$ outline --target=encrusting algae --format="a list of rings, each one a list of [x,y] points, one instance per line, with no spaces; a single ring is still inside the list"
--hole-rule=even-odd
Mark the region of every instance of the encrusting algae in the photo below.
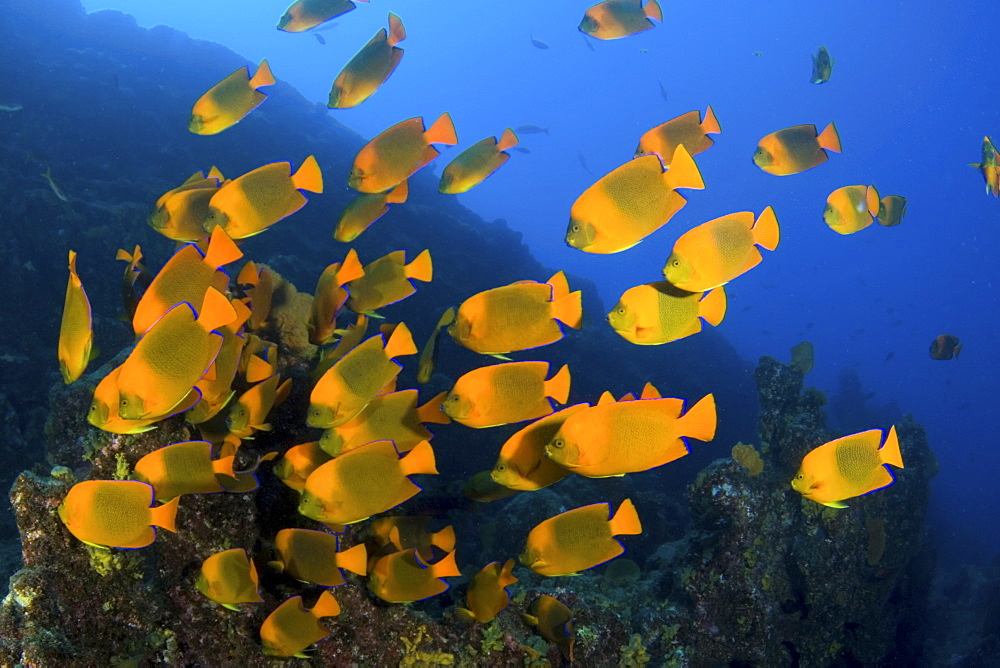
[[[757,450],[751,445],[740,442],[733,446],[731,453],[733,460],[746,470],[750,476],[757,476],[764,470],[764,462]]]

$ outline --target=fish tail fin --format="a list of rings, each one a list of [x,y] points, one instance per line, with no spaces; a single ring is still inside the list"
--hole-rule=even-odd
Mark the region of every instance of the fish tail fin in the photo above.
[[[395,204],[404,203],[408,197],[408,181],[406,179],[386,193],[386,203],[391,204]]]
[[[642,530],[641,523],[633,503],[628,497],[622,502],[614,516],[610,518],[609,523],[612,535],[634,535],[641,534]]]
[[[77,275],[76,264],[77,253],[72,250],[68,250],[68,269],[72,275]]]
[[[498,580],[498,585],[503,588],[504,588],[518,582],[518,579],[513,575],[512,571],[515,564],[514,559],[510,559],[502,565]]]
[[[178,496],[167,503],[151,509],[151,525],[160,527],[171,532],[176,532],[176,514],[180,497]]]
[[[234,299],[230,302],[237,316],[238,317],[228,325],[234,332],[245,324],[247,320],[251,317],[252,313],[251,309],[241,299]]]
[[[449,552],[440,560],[429,566],[432,576],[436,578],[459,576],[461,575],[456,559],[456,550]]]
[[[497,148],[500,152],[515,147],[519,140],[514,131],[508,127],[503,132],[497,144]]]
[[[652,383],[648,382],[644,385],[640,395],[639,399],[655,399],[662,398],[662,394]]]
[[[367,575],[367,550],[363,542],[345,551],[336,553],[336,562],[337,566],[362,576]]]
[[[424,282],[428,282],[432,280],[433,274],[433,267],[431,255],[429,249],[425,249],[411,262],[405,268],[405,274],[407,278]]]
[[[953,351],[953,356],[957,359],[963,346],[962,344],[958,344],[960,345],[956,345]]]
[[[580,329],[582,325],[582,291],[576,291],[554,301],[552,307],[552,316],[556,319],[570,327],[576,329]]]
[[[268,63],[266,59],[263,59],[260,64],[256,72],[249,81],[250,88],[256,89],[265,86],[274,85],[276,82],[271,71]]]
[[[894,424],[890,429],[886,438],[879,450],[880,457],[883,464],[888,464],[898,468],[904,468],[897,433]]]
[[[424,139],[428,144],[439,143],[450,145],[454,145],[458,143],[458,139],[452,119],[448,112],[444,112],[424,133]]]
[[[406,38],[406,32],[400,17],[389,11],[388,18],[388,31],[387,44],[391,47],[402,41]]]
[[[643,8],[644,15],[649,18],[661,22],[663,21],[662,10],[657,0],[649,0]]]
[[[456,534],[453,526],[450,525],[431,535],[431,544],[439,548],[446,553],[454,552],[456,543]]]
[[[400,460],[402,471],[404,475],[423,474],[437,474],[436,464],[433,450],[428,440],[424,440],[419,443],[408,453]]]
[[[208,246],[205,253],[204,262],[212,267],[217,268],[235,261],[244,256],[239,249],[235,242],[221,226],[215,226],[212,231]]]
[[[838,153],[842,152],[841,141],[837,129],[832,121],[822,132],[818,137],[819,146],[824,149],[831,150]]]
[[[314,155],[309,155],[303,162],[297,171],[293,174],[291,178],[293,185],[296,189],[317,193],[323,193],[323,179],[321,170]]]
[[[127,251],[123,249],[118,249],[116,256],[116,260],[120,260],[130,262],[132,261],[132,255]]]
[[[215,474],[220,474],[235,478],[236,476],[233,466],[235,460],[235,456],[227,456],[214,461],[212,465]]]
[[[880,210],[880,201],[878,192],[873,185],[869,185],[866,190],[866,204],[868,212],[873,216],[876,216]]]
[[[448,393],[446,391],[440,393],[421,406],[416,409],[417,420],[422,423],[449,424],[451,420],[440,408]]]
[[[210,169],[208,173],[206,178],[216,178],[220,184],[221,183],[226,180],[225,179],[222,173],[217,167],[213,165]]]
[[[727,298],[723,287],[720,286],[706,293],[700,301],[698,308],[698,315],[712,325],[717,326],[721,323],[725,315],[727,307]]]
[[[352,248],[348,252],[336,273],[336,280],[338,285],[342,286],[349,282],[365,276],[363,266],[360,261],[356,250]]]
[[[393,331],[385,345],[385,353],[388,358],[393,358],[405,355],[415,354],[418,352],[409,329],[401,322]]]
[[[329,589],[325,589],[320,595],[316,603],[310,610],[311,615],[316,618],[329,617],[340,615],[341,609],[339,604]]]
[[[258,355],[254,354],[249,356],[245,373],[245,378],[247,382],[255,384],[273,375],[274,371],[274,367],[267,361]]]
[[[568,365],[563,365],[556,374],[551,379],[544,381],[544,387],[546,396],[550,397],[560,404],[566,404],[570,391],[571,377]]]
[[[773,250],[777,247],[780,237],[779,225],[775,214],[772,207],[768,206],[762,212],[755,222],[752,228],[753,238],[753,243],[761,246],[768,250]]]
[[[706,134],[717,134],[723,132],[711,105],[708,105],[705,114],[704,119],[700,125],[701,130]]]
[[[684,436],[706,442],[712,440],[715,436],[717,424],[717,415],[714,395],[708,394],[691,407],[678,421],[683,424],[679,432]]]
[[[705,189],[705,184],[701,174],[694,160],[684,146],[681,144],[676,147],[669,169],[664,174],[664,179],[667,186],[672,189],[684,188],[693,189]]]
[[[197,321],[205,331],[212,331],[233,322],[238,316],[236,311],[228,299],[214,287],[209,287],[206,291],[200,313],[198,314]]]
[[[560,270],[545,282],[552,286],[552,300],[554,301],[566,296],[570,293],[570,290],[567,279],[564,272]]]

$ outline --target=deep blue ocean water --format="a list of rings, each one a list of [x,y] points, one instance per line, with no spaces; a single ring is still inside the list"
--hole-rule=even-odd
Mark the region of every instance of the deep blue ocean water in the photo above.
[[[528,154],[515,152],[507,165],[459,201],[488,219],[504,218],[543,263],[594,280],[608,309],[629,286],[656,281],[674,240],[694,225],[731,212],[774,207],[781,225],[782,243],[761,265],[727,285],[729,312],[718,330],[750,362],[769,354],[787,362],[790,347],[804,339],[816,346],[816,366],[806,381],[835,397],[845,372],[855,374],[873,413],[910,413],[925,426],[941,465],[931,505],[932,529],[941,541],[941,561],[987,561],[997,554],[1000,455],[995,434],[998,315],[993,254],[1000,240],[1000,201],[985,194],[982,176],[966,164],[979,161],[983,134],[1000,138],[994,47],[998,10],[988,2],[699,3],[663,1],[664,22],[644,33],[608,43],[586,38],[576,28],[589,2],[372,1],[341,17],[317,34],[285,34],[274,29],[284,2],[85,0],[87,10],[117,9],[134,15],[143,27],[164,24],[231,48],[255,63],[266,56],[274,73],[312,100],[325,103],[331,82],[344,64],[385,23],[388,10],[399,14],[407,30],[402,64],[380,91],[357,108],[329,113],[366,138],[405,118],[452,113],[462,148],[513,125],[548,126],[550,133],[521,135]],[[600,176],[630,159],[641,134],[661,122],[711,103],[723,128],[714,147],[696,158],[708,188],[685,193],[690,203],[669,224],[633,249],[611,256],[586,255],[563,244],[569,207]],[[845,150],[814,170],[785,178],[764,174],[749,160],[760,137],[786,126],[834,121]],[[881,193],[907,197],[907,216],[898,228],[873,226],[851,236],[836,235],[821,220],[826,197],[835,187],[873,183]],[[927,355],[931,339],[942,333],[955,334],[965,344],[960,360],[934,361]],[[810,84],[811,54],[824,43],[836,61],[829,83]],[[658,348],[636,348],[624,341],[608,354],[655,357]],[[850,415],[831,412],[831,426],[855,430]],[[457,149],[450,149],[431,168],[439,172]],[[259,162],[287,159],[297,164],[304,156],[265,156]],[[593,326],[602,326],[602,314],[588,314]],[[888,428],[889,424],[866,424],[856,428]]]

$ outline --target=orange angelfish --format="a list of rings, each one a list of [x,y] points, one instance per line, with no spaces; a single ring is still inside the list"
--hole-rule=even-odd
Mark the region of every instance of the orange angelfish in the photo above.
[[[422,441],[431,439],[434,435],[424,427],[423,423],[447,423],[451,420],[439,410],[446,393],[441,393],[422,406],[418,407],[418,390],[410,389],[376,396],[360,414],[346,424],[326,430],[319,442],[321,448],[333,457],[376,440],[391,440],[400,453],[405,453]]]
[[[311,393],[307,424],[312,427],[326,429],[342,425],[354,418],[400,373],[401,365],[392,358],[417,352],[410,331],[401,323],[387,340],[380,334],[372,337],[352,350],[336,363],[318,380]]]
[[[141,262],[143,256],[138,243],[131,254],[122,248],[117,251],[116,259],[124,261],[128,263],[124,272],[122,284],[122,300],[124,308],[124,313],[120,318],[127,322],[132,322],[143,291],[151,284],[152,276],[148,270]]]
[[[455,558],[455,551],[450,552],[437,562],[427,563],[422,560],[415,550],[411,549],[383,556],[375,564],[371,571],[368,582],[368,589],[378,597],[390,603],[403,603],[421,600],[446,592],[450,585],[440,578],[461,576]]]
[[[830,228],[839,234],[845,235],[854,233],[871,225],[879,213],[880,197],[874,186],[852,185],[839,188],[830,193],[826,201],[826,206],[823,213],[823,219]]]
[[[684,147],[680,146],[675,151],[671,168],[665,171],[658,155],[642,155],[615,169],[590,186],[573,204],[565,239],[567,244],[584,252],[604,254],[615,253],[631,248],[664,225],[686,204],[686,199],[677,192],[677,188],[704,189],[704,182],[696,164]]]
[[[193,106],[189,126],[190,132],[201,135],[211,135],[216,134],[234,125],[241,120],[262,102],[267,96],[258,89],[275,84],[275,80],[265,58],[260,64],[255,74],[251,78],[248,67],[241,67],[208,90]]]
[[[271,431],[271,425],[266,423],[267,416],[273,407],[283,402],[291,391],[291,378],[280,384],[280,374],[276,374],[246,390],[233,404],[226,419],[231,434],[240,438],[249,438],[254,431]]]
[[[301,209],[308,200],[301,190],[317,193],[323,193],[322,173],[314,156],[310,155],[293,174],[291,162],[280,162],[267,164],[226,183],[210,199],[208,214],[203,222],[204,229],[210,231],[216,226],[222,226],[232,239],[242,239],[258,234],[277,222]]]
[[[467,426],[481,428],[519,422],[549,415],[554,411],[549,396],[560,404],[567,401],[570,388],[570,368],[565,364],[550,380],[545,380],[549,370],[549,363],[544,361],[525,361],[504,363],[475,369],[461,376],[456,382],[442,405],[442,409],[450,418]]]
[[[864,495],[891,485],[896,480],[888,466],[904,468],[897,434],[893,425],[883,443],[883,431],[875,429],[843,437],[821,445],[806,454],[798,472],[791,482],[792,488],[806,498],[820,504],[835,508],[845,508],[844,500]]]
[[[459,615],[474,620],[480,623],[487,623],[491,621],[509,604],[510,600],[506,587],[519,581],[512,573],[514,559],[510,559],[502,565],[498,562],[493,562],[484,567],[470,582],[466,594],[466,601],[469,609],[458,608]]]
[[[330,590],[323,590],[313,608],[305,608],[300,596],[291,597],[278,606],[264,621],[259,631],[262,643],[263,654],[272,656],[309,658],[304,652],[309,646],[329,636],[330,631],[319,622],[320,618],[340,615],[341,608]]]
[[[420,492],[421,488],[406,476],[417,474],[436,474],[434,453],[429,443],[423,440],[401,459],[391,441],[375,441],[330,460],[313,471],[309,476],[300,497],[298,509],[301,514],[319,522],[346,525],[356,523],[397,506]]]
[[[355,239],[389,210],[389,204],[397,204],[405,202],[408,196],[408,185],[406,180],[392,189],[378,193],[360,193],[347,205],[340,216],[333,236],[338,241],[347,243]]]
[[[180,404],[212,365],[220,349],[223,336],[215,330],[237,319],[236,312],[224,295],[214,288],[208,288],[199,314],[187,303],[178,304],[157,321],[136,345],[123,364],[118,378],[119,400],[119,415],[126,419],[140,419],[164,415]]]
[[[93,337],[91,311],[89,300],[76,271],[76,251],[69,250],[69,276],[65,296],[58,348],[58,358],[63,379],[66,384],[72,383],[82,375],[92,356],[92,347]]]
[[[439,345],[443,330],[454,322],[456,311],[455,307],[448,307],[440,317],[435,327],[421,351],[418,363],[417,380],[418,384],[424,384],[430,381],[432,377],[437,364]]]
[[[206,441],[185,441],[162,447],[142,457],[136,464],[134,468],[136,479],[151,485],[155,492],[155,499],[161,503],[185,494],[195,494],[221,492],[223,488],[215,474],[234,476],[233,465],[234,457],[230,456],[212,460],[212,444]]]
[[[766,207],[755,222],[753,212],[741,212],[720,217],[702,224],[686,232],[676,241],[664,267],[663,276],[676,288],[690,292],[705,292],[728,282],[751,269],[761,262],[762,256],[757,246],[773,251],[779,243],[779,225],[772,208]]]
[[[567,418],[590,406],[584,403],[571,406],[535,421],[512,435],[502,446],[495,464],[491,472],[491,477],[494,482],[508,488],[523,491],[532,491],[552,485],[570,474],[570,471],[545,455],[545,446],[553,439]]]
[[[214,362],[214,371],[197,382],[195,387],[200,394],[200,400],[185,416],[186,421],[192,424],[201,424],[211,419],[225,407],[235,394],[231,388],[239,366],[246,339],[239,333],[250,314],[249,309],[239,300],[230,301],[238,317],[232,322],[220,328],[223,340]]]
[[[163,194],[157,201],[153,213],[148,217],[148,222],[153,229],[169,239],[186,242],[199,242],[207,236],[201,223],[208,213],[208,202],[220,186],[221,179],[214,177],[197,178],[202,172],[198,172],[182,185]]]
[[[663,21],[662,11],[657,0],[648,0],[645,5],[641,4],[642,0],[605,0],[594,5],[587,10],[578,27],[580,31],[598,39],[607,40],[625,37],[653,28],[655,24],[650,20]]]
[[[244,603],[263,603],[258,591],[258,575],[253,562],[244,549],[237,548],[222,551],[211,555],[203,563],[196,584],[196,589],[211,600],[229,609],[238,611],[237,604]]]
[[[343,308],[349,296],[348,290],[345,286],[350,282],[356,280],[365,274],[357,254],[353,247],[347,254],[343,262],[334,263],[325,268],[318,280],[311,308],[308,324],[310,342],[316,345],[323,345],[332,342],[336,327],[336,318]]]
[[[403,55],[403,50],[396,45],[407,37],[400,18],[390,11],[388,15],[389,29],[383,28],[359,51],[351,59],[335,79],[329,97],[328,108],[349,108],[359,105],[369,97],[384,83],[397,67]]]
[[[630,499],[625,499],[615,514],[611,517],[611,504],[599,503],[567,511],[541,522],[529,532],[524,550],[520,556],[521,563],[540,575],[547,576],[572,575],[606,562],[624,553],[626,548],[613,536],[628,534],[633,535],[642,533],[642,527],[637,513]]]
[[[466,192],[483,181],[507,161],[511,155],[505,152],[518,144],[518,138],[511,128],[506,128],[499,139],[491,137],[482,140],[460,153],[444,168],[439,184],[439,193],[456,194]]]
[[[658,345],[677,340],[701,332],[703,319],[714,327],[720,324],[726,312],[727,304],[726,295],[722,287],[706,292],[689,292],[677,289],[667,281],[660,281],[631,288],[625,291],[613,309],[607,315],[608,322],[617,333],[629,342],[639,345]]]
[[[244,255],[223,229],[213,230],[207,251],[203,253],[195,244],[187,244],[178,249],[153,279],[138,304],[132,321],[135,334],[140,337],[166,312],[181,302],[187,302],[194,309],[200,313],[207,288],[211,286],[222,293],[228,288],[229,278],[225,271],[220,271],[221,267],[240,258]]]
[[[545,448],[546,455],[572,472],[589,477],[607,477],[648,470],[668,463],[688,454],[687,437],[707,442],[714,438],[717,424],[716,406],[713,395],[708,394],[683,414],[684,400],[672,398],[647,399],[613,402],[604,402],[571,415],[563,424]]]
[[[580,291],[570,292],[564,273],[560,271],[544,283],[524,281],[481,292],[463,301],[448,332],[457,343],[475,352],[493,355],[534,348],[554,343],[563,337],[561,323],[578,330],[582,324],[582,295]]]
[[[572,624],[573,615],[569,608],[554,597],[547,595],[541,595],[531,603],[531,614],[522,614],[522,618],[528,624],[535,627],[539,634],[557,646],[565,657],[572,663],[574,659],[573,649],[575,640]]]
[[[356,5],[350,0],[297,0],[290,5],[277,24],[277,29],[288,32],[303,32],[355,9]],[[362,2],[368,2],[368,0],[356,0]]]
[[[453,526],[449,525],[436,532],[431,533],[428,526],[431,518],[424,516],[391,516],[374,519],[368,527],[378,552],[393,552],[411,549],[415,549],[425,562],[434,559],[434,546],[446,553],[455,551],[456,535]]]
[[[422,117],[407,119],[389,127],[366,144],[355,157],[348,182],[348,186],[366,194],[386,191],[403,182],[439,155],[439,151],[430,145],[436,143],[453,145],[458,143],[453,121],[446,111],[426,131]]]
[[[400,250],[392,252],[364,266],[364,275],[349,282],[347,286],[350,296],[346,303],[347,307],[356,313],[370,314],[382,307],[398,302],[415,293],[416,289],[412,281],[430,282],[433,276],[433,267],[430,251],[425,249],[407,265],[405,251]]]
[[[817,134],[816,126],[811,124],[794,126],[767,135],[760,140],[753,156],[753,162],[762,170],[773,175],[790,175],[799,173],[817,166],[828,160],[827,149],[838,153],[842,151],[839,135],[834,124],[830,123],[821,133]]]
[[[664,166],[670,168],[675,149],[682,144],[690,156],[699,154],[714,145],[714,141],[706,135],[721,133],[721,128],[710,104],[702,120],[698,111],[692,111],[681,115],[651,129],[642,135],[635,156],[653,153],[659,155]]]
[[[159,507],[152,507],[154,492],[150,485],[139,481],[90,480],[75,484],[58,507],[58,514],[63,523],[76,538],[87,544],[103,547],[130,548],[142,548],[152,543],[156,536],[153,526],[158,526],[175,533],[175,518],[179,497]]]
[[[294,528],[288,528],[280,530],[275,537],[275,548],[278,558],[268,564],[299,581],[316,584],[326,587],[337,587],[346,584],[342,568],[363,576],[367,575],[367,551],[363,543],[339,552],[339,538],[335,535],[318,531]]]
[[[283,456],[275,465],[272,470],[278,479],[287,486],[298,491],[304,489],[306,479],[314,470],[331,459],[330,455],[321,450],[318,443],[314,441],[297,445],[288,449]]]
[[[200,395],[198,389],[192,389],[180,404],[174,407],[166,414],[138,420],[123,419],[118,413],[119,401],[118,380],[122,367],[118,366],[100,381],[95,389],[87,419],[90,424],[102,430],[120,434],[132,434],[141,433],[155,429],[156,422],[171,415],[189,410],[198,403]]]

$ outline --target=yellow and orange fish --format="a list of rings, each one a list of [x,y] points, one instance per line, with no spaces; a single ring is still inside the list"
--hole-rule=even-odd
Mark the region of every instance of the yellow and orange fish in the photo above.
[[[239,300],[229,301],[238,315],[235,320],[219,329],[224,339],[214,361],[214,370],[198,381],[195,386],[200,395],[198,403],[186,413],[185,419],[192,424],[201,424],[216,416],[228,403],[236,393],[231,389],[239,367],[246,339],[240,333],[244,324],[251,315],[250,310]]]
[[[840,138],[834,124],[830,123],[822,132],[817,134],[816,126],[812,124],[793,126],[767,135],[760,140],[753,156],[753,162],[762,170],[773,175],[790,175],[799,173],[820,165],[828,160],[827,150],[840,153],[842,149]]]
[[[279,557],[269,565],[302,582],[312,583],[327,587],[337,587],[346,583],[342,568],[363,576],[367,575],[367,552],[363,543],[339,552],[339,538],[335,535],[318,531],[294,528],[280,530],[275,537],[275,549]]]
[[[266,265],[258,266],[252,261],[248,261],[243,267],[237,277],[237,283],[244,286],[245,303],[251,308],[251,314],[247,322],[247,328],[251,330],[260,329],[266,322],[271,310],[274,291],[274,281],[272,273]]]
[[[90,424],[102,430],[120,434],[132,434],[141,433],[155,429],[155,423],[171,415],[189,410],[199,402],[199,393],[197,389],[192,389],[182,402],[164,414],[136,420],[121,417],[118,410],[120,405],[118,382],[122,366],[117,366],[100,381],[95,389],[87,419]]]
[[[323,464],[310,474],[301,493],[298,509],[302,515],[326,524],[350,525],[395,507],[422,490],[406,476],[417,474],[436,474],[434,454],[428,441],[421,442],[401,459],[391,441],[376,441],[345,453]]]
[[[356,5],[350,0],[295,0],[278,21],[277,29],[288,32],[303,32],[355,9]],[[370,0],[356,0],[360,2],[367,2]]]
[[[208,214],[208,203],[219,187],[222,179],[214,177],[196,178],[202,173],[198,172],[182,185],[167,192],[158,199],[153,212],[148,218],[148,222],[153,229],[169,239],[186,242],[198,242],[208,237],[201,223]]]
[[[572,472],[589,477],[607,477],[648,470],[668,463],[688,454],[687,437],[709,442],[715,435],[717,419],[714,395],[708,394],[682,415],[683,399],[665,398],[601,403],[571,415],[562,425],[545,448],[546,455]]]
[[[392,358],[417,352],[408,328],[401,322],[386,342],[381,334],[372,337],[349,352],[324,373],[312,390],[306,423],[312,427],[327,429],[345,424],[357,416],[400,373],[401,365]]]
[[[382,307],[398,302],[415,293],[416,289],[412,281],[430,282],[433,276],[433,265],[429,250],[424,250],[407,265],[405,251],[400,250],[392,252],[364,266],[363,275],[349,282],[347,288],[350,295],[346,303],[347,307],[356,313],[370,314]]]
[[[724,289],[720,287],[707,292],[689,292],[677,289],[667,281],[660,281],[631,288],[625,291],[612,310],[607,315],[607,321],[616,332],[629,342],[639,345],[658,345],[677,340],[701,332],[703,319],[714,327],[720,324],[726,312],[727,302]]]
[[[415,549],[425,562],[433,560],[435,547],[445,553],[455,551],[456,535],[453,526],[449,525],[436,532],[430,532],[429,527],[430,518],[426,516],[392,516],[374,519],[368,528],[377,548],[377,552],[384,553]]]
[[[360,50],[352,58],[336,77],[329,95],[328,108],[349,108],[357,106],[367,99],[388,79],[397,67],[403,55],[403,50],[396,45],[407,37],[400,18],[390,11],[388,17],[389,29],[383,28]]]
[[[122,260],[128,263],[123,276],[122,289],[122,300],[124,308],[124,313],[120,318],[127,322],[132,322],[143,291],[148,288],[152,280],[152,276],[141,261],[143,256],[138,243],[131,254],[123,249],[117,250],[116,260]]]
[[[65,295],[58,347],[58,359],[64,383],[69,384],[78,379],[83,373],[88,363],[92,358],[93,344],[92,316],[90,303],[76,270],[76,251],[69,250],[69,276]]]
[[[569,608],[554,597],[547,595],[541,595],[531,603],[531,614],[522,614],[524,621],[528,624],[535,627],[539,634],[557,646],[565,657],[572,663],[574,659],[573,651],[575,640],[572,624],[573,615]]]
[[[280,383],[280,374],[275,374],[269,378],[251,387],[233,402],[227,417],[227,424],[231,434],[240,438],[249,438],[254,431],[271,431],[271,425],[266,422],[267,417],[273,407],[283,402],[291,391],[291,379],[287,379],[284,383]]]
[[[346,424],[326,430],[319,442],[321,448],[333,457],[376,440],[391,440],[399,453],[406,453],[422,441],[431,439],[434,435],[424,427],[423,423],[447,424],[451,420],[439,410],[446,393],[441,393],[422,406],[418,407],[418,392],[414,388],[376,396],[360,414]]]
[[[449,326],[455,321],[456,311],[455,307],[448,307],[440,317],[435,327],[420,353],[418,363],[417,380],[418,384],[424,384],[430,381],[432,377],[437,364],[440,339],[444,328]]]
[[[545,455],[545,446],[552,440],[569,417],[590,406],[584,403],[568,407],[533,422],[508,438],[501,448],[496,462],[491,472],[491,477],[494,482],[508,488],[523,491],[537,490],[551,485],[569,475],[570,471]]]
[[[442,405],[442,409],[452,420],[473,428],[482,428],[524,421],[549,415],[554,411],[549,397],[559,403],[567,403],[571,380],[569,368],[566,364],[551,378],[546,380],[550,363],[543,361],[525,361],[504,363],[475,369],[461,376],[456,382]]]
[[[348,182],[349,187],[364,193],[384,192],[400,184],[434,159],[440,152],[430,144],[439,143],[453,145],[458,143],[453,121],[446,111],[426,131],[422,117],[407,119],[389,127],[366,144],[355,157]]]
[[[491,621],[503,610],[508,606],[511,597],[505,588],[519,581],[512,573],[514,559],[510,559],[502,565],[498,562],[493,562],[484,567],[470,582],[466,594],[466,601],[469,609],[457,608],[459,614],[468,619],[481,623],[487,623]]]
[[[907,202],[906,198],[898,195],[888,195],[881,198],[878,211],[877,218],[879,224],[886,227],[893,226],[900,224],[906,212],[906,206]]]
[[[381,557],[375,564],[370,573],[368,583],[369,590],[378,597],[390,603],[402,603],[422,600],[442,593],[449,588],[448,583],[441,578],[461,575],[455,560],[455,551],[450,552],[437,562],[431,563],[423,562],[414,548]]]
[[[614,536],[628,534],[641,534],[642,527],[637,513],[630,499],[625,499],[615,514],[611,517],[611,504],[599,503],[570,510],[543,521],[529,532],[524,550],[520,556],[521,563],[540,575],[549,576],[572,575],[606,562],[624,553],[625,549]]]
[[[707,135],[721,133],[721,128],[710,104],[704,114],[704,121],[697,110],[678,116],[647,131],[641,138],[635,153],[637,157],[644,154],[657,153],[665,167],[669,168],[672,162],[674,153],[679,145],[683,145],[687,153],[691,156],[697,155],[714,145],[714,141]]]
[[[197,590],[211,600],[229,609],[238,611],[237,605],[241,603],[263,603],[258,591],[258,575],[252,560],[248,556],[245,550],[237,548],[214,553],[203,562],[195,585]]]
[[[185,494],[194,494],[220,492],[224,489],[216,477],[217,473],[234,477],[233,465],[234,457],[230,456],[212,460],[212,444],[206,441],[185,441],[162,447],[140,458],[134,468],[135,478],[152,486],[155,492],[155,499],[159,502],[164,502]]]
[[[263,653],[271,656],[309,658],[304,652],[309,646],[322,640],[329,635],[330,631],[319,622],[320,618],[340,615],[341,608],[330,590],[323,590],[312,608],[305,608],[301,596],[295,596],[288,599],[269,614],[259,630]]]
[[[840,187],[829,194],[823,214],[823,219],[832,230],[843,235],[854,233],[871,225],[879,211],[880,203],[879,195],[874,186],[856,185]]]
[[[806,498],[829,507],[844,508],[843,500],[864,495],[891,485],[896,480],[888,466],[904,468],[897,435],[894,425],[883,440],[883,430],[874,429],[843,437],[821,445],[811,451],[804,457],[799,470],[791,482],[792,488]]]
[[[136,481],[102,480],[91,480],[74,484],[58,508],[58,514],[63,523],[76,538],[90,545],[120,548],[142,548],[152,543],[156,536],[153,526],[158,526],[172,532],[176,532],[175,519],[179,498],[158,507],[152,507],[154,491],[150,485]]]
[[[974,167],[980,170],[985,180],[987,194],[991,194],[995,197],[1000,197],[1000,153],[988,136],[984,136],[982,147],[982,163],[970,163],[970,166]]]
[[[563,337],[561,323],[578,330],[582,325],[582,292],[571,292],[564,274],[561,270],[545,283],[523,281],[481,292],[465,300],[460,306],[448,332],[457,343],[475,352],[493,355],[534,348],[554,343]]]
[[[293,174],[291,162],[277,162],[264,165],[224,184],[212,197],[209,203],[208,214],[203,222],[204,230],[209,231],[220,225],[232,239],[242,239],[259,234],[275,223],[301,209],[308,200],[301,191],[323,193],[322,173],[314,156],[310,155]]]
[[[616,39],[636,34],[654,27],[652,20],[663,22],[662,10],[656,0],[649,0],[642,6],[642,0],[605,0],[589,7],[579,25],[579,30],[595,38],[605,40]]]
[[[766,207],[756,220],[752,212],[741,212],[720,217],[702,224],[683,234],[675,243],[663,271],[664,277],[676,288],[690,292],[704,292],[725,284],[761,263],[762,257],[757,245],[772,251],[777,247],[780,235],[777,219],[771,207]]]
[[[444,168],[439,184],[439,192],[447,194],[456,194],[466,192],[483,181],[498,169],[509,159],[510,155],[507,150],[517,145],[518,138],[512,129],[506,128],[499,139],[491,137],[482,140],[461,152]]]
[[[340,216],[333,236],[338,241],[346,243],[351,242],[381,217],[389,211],[389,204],[404,203],[408,196],[408,185],[406,180],[391,189],[378,193],[360,193],[347,205]]]
[[[677,192],[677,188],[704,189],[704,182],[696,164],[682,145],[674,153],[671,169],[665,171],[658,155],[642,155],[608,173],[587,189],[572,205],[565,241],[568,245],[588,253],[608,254],[622,251],[632,247],[667,223],[686,203],[686,199]]]
[[[332,458],[320,448],[318,442],[314,441],[297,445],[289,448],[275,465],[273,471],[276,477],[287,486],[297,491],[302,491],[309,475],[317,468]]]
[[[262,87],[276,84],[266,59],[260,63],[255,75],[250,76],[248,67],[241,67],[208,90],[193,106],[188,128],[190,132],[201,135],[211,135],[219,133],[240,121],[268,97],[258,89]]]

